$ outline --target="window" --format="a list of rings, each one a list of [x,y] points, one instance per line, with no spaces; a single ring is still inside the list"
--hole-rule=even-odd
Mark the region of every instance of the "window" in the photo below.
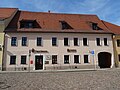
[[[22,55],[24,56],[21,56],[21,64],[26,64],[26,55]]]
[[[42,46],[42,38],[41,37],[37,37],[37,46]]]
[[[52,64],[57,64],[57,55],[52,55]]]
[[[65,29],[73,29],[68,23],[64,21],[60,21],[62,26],[62,30]]]
[[[69,45],[68,38],[64,38],[64,46],[68,46]]]
[[[92,21],[92,29],[95,30],[101,30],[103,29],[98,26],[98,23],[93,23]]]
[[[27,37],[22,37],[22,46],[27,46]]]
[[[88,46],[88,43],[87,38],[83,38],[83,44],[84,46]]]
[[[69,64],[69,55],[64,55],[64,64]]]
[[[74,46],[78,46],[78,38],[74,38]]]
[[[11,46],[17,46],[17,37],[12,37],[11,42]]]
[[[16,64],[16,56],[10,56],[10,65],[12,65]]]
[[[79,55],[74,55],[74,63],[79,63]]]
[[[117,42],[117,46],[120,47],[120,39],[118,39]]]
[[[88,55],[84,55],[84,63],[88,63]]]
[[[120,63],[120,54],[118,55],[119,61]]]
[[[101,45],[100,38],[96,38],[96,42],[97,46],[100,46]]]
[[[108,46],[108,43],[107,38],[104,38],[104,45],[107,46]]]
[[[52,37],[52,46],[57,46],[57,38],[56,37]]]

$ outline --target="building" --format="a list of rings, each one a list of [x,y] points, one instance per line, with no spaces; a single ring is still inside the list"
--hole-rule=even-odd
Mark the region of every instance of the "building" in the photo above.
[[[114,32],[113,39],[113,44],[114,52],[115,56],[114,54],[115,57],[114,59],[115,61],[115,66],[118,67],[119,67],[120,63],[120,26],[118,26],[114,24],[104,21],[103,22],[109,29],[113,34]]]
[[[112,37],[113,33],[106,26],[96,15],[72,14],[65,14],[53,13],[47,12],[49,13],[38,12],[18,11],[12,20],[9,24],[5,31],[5,49],[3,66],[5,70],[19,71],[24,70],[49,70],[70,69],[75,69],[106,68],[112,68],[114,65],[114,55]]]
[[[15,8],[0,8],[0,70],[2,70],[2,63],[3,53],[4,39],[4,32],[3,32],[7,26],[10,22],[13,17],[17,11],[17,9]]]

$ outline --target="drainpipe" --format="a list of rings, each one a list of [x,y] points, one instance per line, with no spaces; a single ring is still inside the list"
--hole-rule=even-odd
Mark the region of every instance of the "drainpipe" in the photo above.
[[[114,63],[115,67],[119,67],[118,56],[116,45],[116,36],[114,35],[112,36],[113,42],[113,46],[114,58],[113,56],[114,60]]]

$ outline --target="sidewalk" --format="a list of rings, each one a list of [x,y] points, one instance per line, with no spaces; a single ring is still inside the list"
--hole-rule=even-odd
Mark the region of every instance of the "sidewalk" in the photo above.
[[[104,69],[72,69],[58,70],[37,70],[33,71],[33,70],[29,72],[30,71],[0,71],[0,74],[5,73],[45,73],[58,72],[79,72],[90,71],[94,71],[107,70],[115,70],[110,68],[106,68]],[[114,68],[116,69],[120,69],[120,68]]]

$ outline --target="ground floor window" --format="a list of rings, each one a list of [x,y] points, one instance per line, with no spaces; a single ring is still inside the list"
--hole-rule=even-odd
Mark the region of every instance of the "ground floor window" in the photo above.
[[[52,64],[57,64],[57,55],[52,55]]]
[[[10,56],[10,65],[12,65],[16,64],[16,56],[14,55],[15,56]]]
[[[21,64],[26,64],[26,58],[27,56],[26,55],[22,55],[21,58]]]
[[[64,55],[64,64],[69,64],[69,55]]]
[[[79,63],[79,55],[74,55],[74,63]]]
[[[84,55],[84,63],[88,63],[88,55]]]

